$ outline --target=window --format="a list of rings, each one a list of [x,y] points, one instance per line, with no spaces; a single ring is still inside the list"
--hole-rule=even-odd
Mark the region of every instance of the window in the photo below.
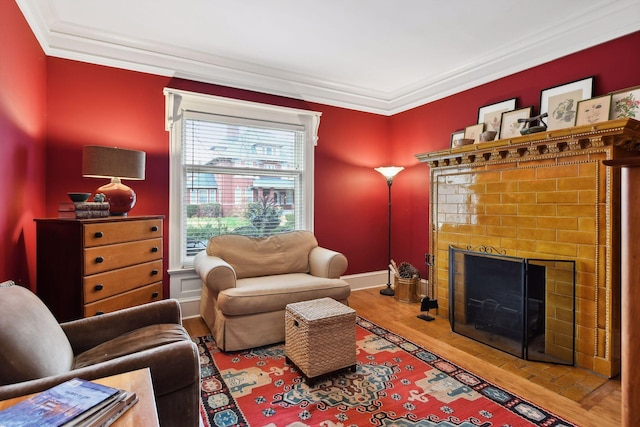
[[[264,236],[291,230],[312,229],[313,220],[313,153],[320,113],[272,106],[169,89],[165,89],[167,108],[167,128],[170,132],[171,146],[170,185],[169,259],[170,269],[179,269],[192,266],[194,255],[206,248],[207,240],[214,235],[232,233],[254,236]]]

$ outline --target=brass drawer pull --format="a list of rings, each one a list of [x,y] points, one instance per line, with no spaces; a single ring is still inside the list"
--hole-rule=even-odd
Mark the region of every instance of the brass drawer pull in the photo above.
[[[151,272],[151,275],[156,275],[160,272],[156,269],[153,269]]]
[[[159,295],[159,293],[157,292],[153,292],[152,294],[152,298],[157,298]]]
[[[95,284],[94,290],[99,291],[103,290],[104,287],[103,284],[97,284],[96,286]]]
[[[151,252],[156,253],[160,250],[159,249],[158,247],[152,247]]]
[[[99,231],[97,232],[95,232],[94,235],[95,238],[102,238],[104,236],[103,232]]]
[[[98,257],[96,257],[95,261],[96,263],[100,263],[104,262],[104,258],[100,256]]]
[[[157,232],[159,228],[157,227],[159,226],[152,226],[151,229],[152,232]]]

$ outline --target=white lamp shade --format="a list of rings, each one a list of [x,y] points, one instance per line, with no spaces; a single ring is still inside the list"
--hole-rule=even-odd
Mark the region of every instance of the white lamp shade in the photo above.
[[[404,170],[404,167],[390,166],[386,167],[379,167],[374,169],[377,171],[387,178],[387,180],[393,179],[397,174],[403,170]]]

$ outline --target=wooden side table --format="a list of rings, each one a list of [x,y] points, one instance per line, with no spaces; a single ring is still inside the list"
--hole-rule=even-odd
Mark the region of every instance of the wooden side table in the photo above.
[[[150,427],[158,427],[159,423],[150,372],[148,368],[137,370],[99,379],[91,380],[97,383],[112,387],[134,392],[137,394],[139,401],[117,419],[112,426],[117,427],[137,427],[141,426]],[[15,404],[32,396],[33,394],[0,401],[0,410],[5,409]]]

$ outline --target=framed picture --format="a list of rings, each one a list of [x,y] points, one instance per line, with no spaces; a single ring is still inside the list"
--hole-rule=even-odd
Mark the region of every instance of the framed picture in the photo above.
[[[451,134],[450,143],[450,147],[454,147],[453,143],[456,140],[464,138],[465,132],[464,128],[460,130],[456,131]]]
[[[576,120],[575,126],[592,124],[609,120],[612,95],[606,95],[578,102]]]
[[[612,97],[611,106],[610,119],[633,118],[640,119],[640,86],[636,86],[611,93]]]
[[[479,124],[468,126],[465,129],[464,134],[464,138],[472,139],[474,140],[474,144],[478,144],[480,135],[484,130],[484,123],[479,123]]]
[[[517,119],[525,119],[530,118],[533,110],[533,106],[523,108],[503,113],[502,112],[500,132],[500,139],[506,139],[521,136],[520,130],[526,126],[526,123],[519,123]]]
[[[516,98],[512,98],[501,102],[480,107],[478,113],[478,123],[485,123],[485,130],[490,131],[496,131],[497,133],[496,139],[500,139],[500,135],[501,117],[503,112],[511,111],[516,108]]]
[[[575,122],[578,101],[591,98],[593,86],[593,77],[589,77],[584,79],[546,89],[541,91],[540,114],[548,113],[547,124],[549,130],[560,129],[574,126]]]

